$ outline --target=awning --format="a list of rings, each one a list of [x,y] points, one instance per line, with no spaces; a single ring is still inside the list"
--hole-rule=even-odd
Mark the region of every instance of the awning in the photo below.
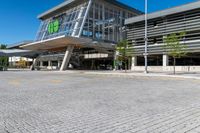
[[[114,49],[114,44],[105,42],[97,41],[95,41],[89,38],[83,38],[73,37],[62,35],[64,36],[61,36],[53,38],[40,41],[38,41],[21,46],[20,47],[20,48],[28,50],[49,50],[59,48],[66,47],[70,45],[74,45],[80,47],[84,47],[99,48]]]
[[[27,50],[15,49],[6,49],[4,50],[0,50],[0,56],[8,56],[9,57],[16,56],[29,57],[29,58],[36,57],[38,56],[39,52]]]

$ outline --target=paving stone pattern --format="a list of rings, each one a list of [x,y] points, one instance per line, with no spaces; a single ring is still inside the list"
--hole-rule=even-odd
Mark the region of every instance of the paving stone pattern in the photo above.
[[[31,72],[27,71],[15,72],[12,71],[8,72],[0,72],[0,133],[200,133],[200,81],[198,80],[172,78],[146,77],[121,77],[105,75],[94,75],[53,72]]]

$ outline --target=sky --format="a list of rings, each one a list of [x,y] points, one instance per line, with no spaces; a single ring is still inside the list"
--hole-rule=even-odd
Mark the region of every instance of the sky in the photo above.
[[[0,44],[3,44],[12,45],[15,43],[20,42],[26,40],[35,40],[36,34],[38,30],[40,23],[40,22],[37,18],[38,15],[47,10],[63,2],[65,0],[2,0],[0,6]],[[187,3],[197,1],[195,0],[148,0],[148,13],[176,6]],[[121,2],[137,9],[144,11],[144,0],[118,0]]]

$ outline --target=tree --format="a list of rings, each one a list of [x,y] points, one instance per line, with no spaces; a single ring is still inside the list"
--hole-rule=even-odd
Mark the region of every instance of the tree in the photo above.
[[[176,59],[179,58],[186,56],[187,52],[186,50],[187,46],[183,43],[180,42],[184,39],[184,38],[186,34],[185,32],[182,32],[178,33],[173,33],[164,37],[163,40],[164,38],[164,48],[168,55],[173,57],[173,61],[174,75],[176,72],[176,68],[175,70],[176,63]]]
[[[4,57],[0,57],[0,70],[2,70],[8,66],[8,57],[2,56]],[[1,44],[0,45],[0,49],[6,49],[7,47],[7,45]]]
[[[133,55],[134,57],[134,49],[131,44],[129,44],[127,40],[122,40],[124,41],[119,42],[116,47],[116,52],[118,53],[117,56],[117,60],[123,62],[125,65],[125,72],[127,69],[127,60],[128,62],[128,66],[130,66],[131,58]]]
[[[7,45],[1,44],[0,45],[0,49],[6,49],[7,47]]]

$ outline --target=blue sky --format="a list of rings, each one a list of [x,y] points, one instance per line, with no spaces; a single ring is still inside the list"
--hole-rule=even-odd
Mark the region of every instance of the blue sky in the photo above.
[[[0,44],[4,43],[9,45],[18,42],[25,40],[34,40],[39,26],[40,22],[36,17],[37,17],[37,15],[53,7],[64,1],[65,0],[2,0],[0,6],[0,23],[1,27],[0,34]],[[153,12],[155,11],[164,9],[183,4],[195,1],[197,0],[148,0],[149,2],[149,12]],[[144,0],[118,0],[128,5],[138,9],[144,11]]]

